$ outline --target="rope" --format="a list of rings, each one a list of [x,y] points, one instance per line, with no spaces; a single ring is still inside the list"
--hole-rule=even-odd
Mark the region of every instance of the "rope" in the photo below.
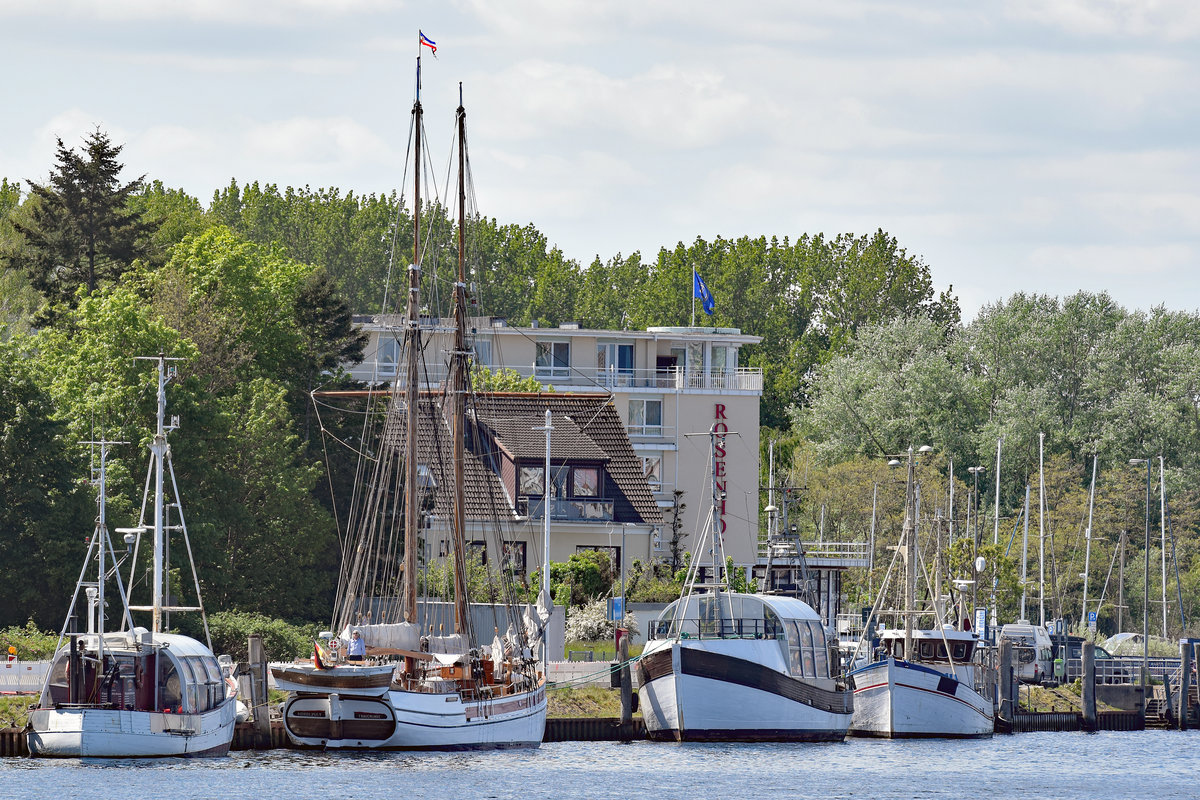
[[[550,690],[566,688],[591,682],[594,679],[606,675],[611,675],[623,668],[627,666],[631,666],[642,658],[642,654],[630,658],[623,662],[613,662],[610,667],[582,676],[565,681],[547,682],[547,689]]]

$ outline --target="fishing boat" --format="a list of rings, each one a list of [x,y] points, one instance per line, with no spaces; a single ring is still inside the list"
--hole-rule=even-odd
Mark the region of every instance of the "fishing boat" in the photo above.
[[[913,622],[921,616],[916,608],[916,579],[918,572],[917,528],[914,518],[913,451],[909,449],[905,515],[898,555],[905,560],[904,627],[885,630],[879,634],[879,645],[851,671],[850,678],[854,687],[854,710],[849,732],[853,736],[893,738],[990,738],[994,729],[994,709],[983,679],[985,675],[978,661],[978,636],[972,631],[958,630],[948,623],[931,629],[917,629]],[[878,601],[868,624],[869,630],[879,613]],[[886,579],[879,596],[887,596]]]
[[[165,425],[167,358],[161,355],[154,359],[158,365],[158,408],[156,433],[150,445],[151,461],[140,526],[123,530],[125,548],[115,550],[106,522],[106,470],[109,447],[118,443],[103,441],[87,443],[99,447],[99,465],[93,482],[98,486],[97,521],[38,706],[30,712],[28,742],[31,755],[47,757],[102,757],[221,756],[230,749],[237,710],[236,686],[223,671],[210,646],[186,636],[163,632],[163,621],[171,611],[203,611],[193,563],[197,605],[192,607],[171,606],[164,597],[165,553],[168,530],[181,530],[191,559],[167,438],[175,423]],[[153,533],[152,571],[153,599],[150,606],[132,606],[119,570],[125,562],[135,563],[142,533]],[[115,583],[121,608],[116,631],[107,631],[106,601],[108,584]],[[82,598],[86,598],[87,632],[69,632]],[[131,611],[151,611],[151,628],[134,627]],[[170,475],[174,501],[165,501],[164,486],[166,473]],[[178,510],[177,524],[169,525],[164,517],[169,507]],[[93,564],[98,570],[93,578],[87,574]],[[152,504],[152,523],[145,519]]]
[[[730,592],[716,514],[722,502],[717,479],[713,479],[713,515],[701,535],[682,596],[667,607],[651,627],[648,641],[637,664],[639,675],[639,704],[650,738],[683,741],[840,741],[845,738],[853,709],[849,689],[837,679],[838,661],[818,613],[807,603],[795,597]],[[707,544],[711,574],[716,580],[707,583],[700,579],[700,564]],[[713,427],[710,436],[714,455],[722,440]]]
[[[272,666],[276,685],[293,693],[284,708],[285,731],[297,746],[331,749],[461,749],[539,746],[545,730],[546,680],[535,656],[548,614],[545,592],[535,609],[518,610],[513,594],[506,597],[504,619],[491,630],[490,646],[475,635],[467,589],[466,490],[496,480],[479,458],[466,458],[464,444],[487,438],[479,432],[469,379],[471,350],[467,338],[467,285],[464,266],[466,211],[465,109],[457,108],[459,248],[454,300],[455,338],[444,392],[422,391],[419,360],[422,356],[420,191],[422,119],[418,57],[417,98],[412,109],[415,152],[413,263],[409,266],[403,342],[405,369],[392,385],[376,452],[350,515],[351,542],[345,554],[330,640],[336,649],[316,646],[312,662]],[[418,602],[418,555],[433,518],[449,521],[449,552],[445,553],[453,572],[453,611],[449,631],[434,628],[422,615],[423,604]],[[366,644],[361,661],[349,661],[347,655],[355,630]],[[492,528],[490,548],[504,552],[499,529]]]

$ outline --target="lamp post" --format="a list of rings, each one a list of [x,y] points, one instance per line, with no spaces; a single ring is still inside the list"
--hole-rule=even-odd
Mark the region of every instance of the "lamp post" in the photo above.
[[[974,530],[972,531],[974,551],[977,551],[980,545],[979,499],[978,482],[980,473],[986,472],[986,467],[982,466],[974,466],[968,468],[968,472],[972,474],[974,483],[973,494],[973,501],[975,521]]]
[[[1128,460],[1131,465],[1146,464],[1146,498],[1144,552],[1144,588],[1143,619],[1143,666],[1142,670],[1143,704],[1145,701],[1148,679],[1148,608],[1149,584],[1148,580],[1149,570],[1149,546],[1151,467],[1149,458],[1141,459],[1136,458]]]

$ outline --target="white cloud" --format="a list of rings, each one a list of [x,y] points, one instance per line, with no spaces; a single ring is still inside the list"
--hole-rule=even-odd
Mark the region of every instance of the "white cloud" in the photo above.
[[[5,0],[0,6],[0,17],[37,17],[97,21],[116,21],[128,23],[172,21],[189,21],[209,23],[295,25],[311,24],[315,20],[394,8],[397,3],[380,0],[196,0],[190,2],[174,2],[159,0]]]
[[[1077,277],[1090,278],[1098,274],[1105,276],[1143,278],[1158,276],[1197,264],[1197,251],[1195,247],[1180,242],[1155,245],[1048,245],[1035,248],[1029,253],[1029,265],[1035,268],[1049,270],[1064,270],[1075,273]]]

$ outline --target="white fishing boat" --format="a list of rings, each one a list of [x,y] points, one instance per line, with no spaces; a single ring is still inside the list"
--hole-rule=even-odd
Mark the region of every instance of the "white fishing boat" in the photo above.
[[[445,392],[421,391],[420,360],[423,352],[420,290],[421,258],[420,213],[414,214],[414,252],[409,270],[403,345],[405,369],[392,386],[377,450],[350,516],[353,541],[347,548],[332,631],[337,650],[317,650],[311,662],[271,667],[277,685],[293,692],[283,711],[287,735],[299,746],[332,749],[459,749],[539,746],[543,737],[546,713],[545,675],[534,656],[547,619],[545,592],[537,608],[520,613],[509,595],[504,625],[497,625],[488,647],[474,634],[467,591],[466,487],[494,481],[480,457],[464,455],[466,440],[480,441],[479,414],[466,412],[473,399],[469,378],[470,349],[466,334],[467,286],[463,262],[466,200],[465,110],[458,107],[459,179],[459,257],[454,299],[455,337]],[[449,519],[449,560],[454,578],[451,632],[431,631],[418,602],[418,553],[429,516]],[[418,94],[413,109],[415,155],[414,208],[420,210],[422,115],[418,58]],[[353,628],[366,643],[363,661],[353,662],[345,658]],[[496,527],[485,529],[493,552],[504,552],[501,531]]]
[[[992,736],[994,728],[993,702],[980,691],[980,668],[974,657],[978,639],[973,633],[955,630],[948,626],[939,630],[913,630],[911,639],[912,656],[904,658],[905,634],[903,630],[882,631],[879,659],[850,673],[854,684],[854,714],[850,729],[851,735],[891,738],[984,738]]]
[[[853,662],[858,666],[849,673],[854,689],[854,710],[849,732],[853,736],[893,738],[990,738],[994,729],[994,708],[978,658],[978,637],[974,632],[959,630],[946,623],[932,629],[917,629],[913,623],[921,614],[916,607],[916,580],[919,570],[913,479],[914,460],[911,448],[908,454],[905,517],[897,557],[903,557],[906,566],[903,617],[904,627],[880,631],[878,646],[869,654]],[[888,588],[886,579],[879,596],[886,597]],[[872,622],[879,613],[877,600]]]
[[[809,604],[792,597],[729,592],[721,537],[717,534],[716,510],[722,502],[715,479],[713,485],[713,517],[702,533],[682,597],[669,605],[650,628],[650,637],[637,664],[639,676],[639,705],[650,738],[686,741],[839,741],[845,738],[852,711],[851,693],[837,678],[838,662],[819,615]],[[706,542],[709,547],[709,564],[716,581],[706,585],[697,578]],[[721,439],[715,431],[710,432],[714,452]]]
[[[211,648],[192,638],[162,631],[164,616],[172,611],[203,611],[202,604],[186,608],[170,605],[164,601],[164,551],[168,529],[180,530],[188,543],[166,437],[172,427],[165,426],[166,357],[158,356],[158,425],[150,449],[152,455],[140,527],[125,530],[125,548],[115,550],[107,528],[105,470],[110,442],[93,442],[99,449],[97,522],[54,658],[37,706],[30,714],[28,745],[32,755],[48,757],[217,756],[227,754],[233,737],[236,712],[236,685],[224,674]],[[119,570],[126,560],[136,561],[136,547],[142,533],[153,533],[153,605],[131,607]],[[122,609],[116,631],[106,631],[106,587],[115,582]],[[82,598],[86,597],[87,633],[68,632]],[[151,611],[151,629],[134,626],[131,611]],[[164,502],[164,474],[170,472],[174,502]],[[167,507],[177,509],[177,525],[169,527],[163,518]],[[145,522],[153,486],[153,523]],[[95,578],[86,574],[96,564]]]

